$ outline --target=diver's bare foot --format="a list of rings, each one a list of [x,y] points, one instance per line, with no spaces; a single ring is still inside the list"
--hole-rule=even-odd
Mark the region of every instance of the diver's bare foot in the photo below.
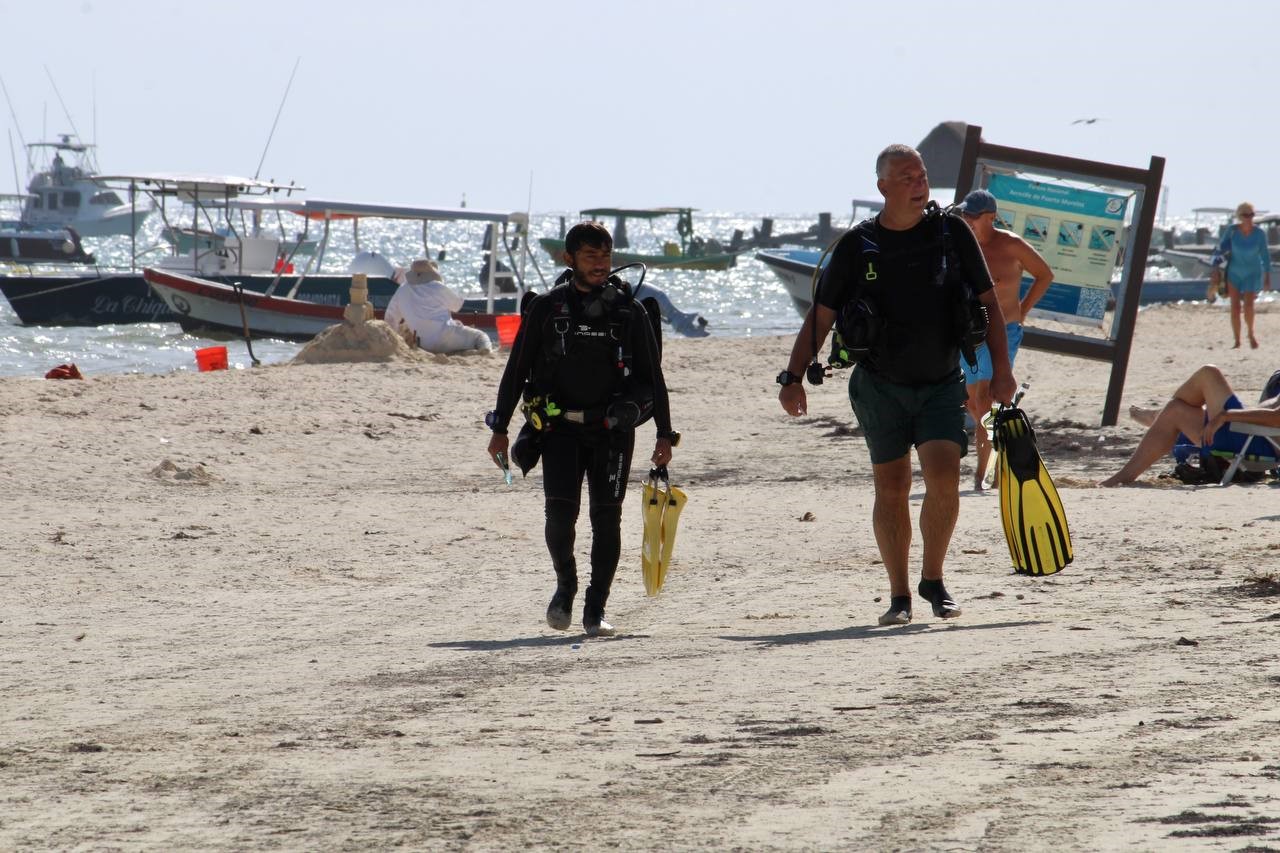
[[[1232,347],[1233,349],[1240,348],[1241,344],[1239,340],[1236,340]]]
[[[1129,409],[1130,417],[1134,420],[1145,426],[1150,427],[1154,422],[1159,413],[1159,409],[1149,409],[1133,405]]]
[[[1256,338],[1250,335],[1249,342],[1250,340],[1250,345],[1252,349],[1256,349],[1260,346]]]

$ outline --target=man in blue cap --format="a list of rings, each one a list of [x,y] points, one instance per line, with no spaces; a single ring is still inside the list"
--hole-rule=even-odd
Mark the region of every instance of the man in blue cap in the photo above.
[[[1009,361],[1011,367],[1023,336],[1022,323],[1027,314],[1047,290],[1053,279],[1053,272],[1045,260],[1028,242],[1012,232],[996,227],[998,211],[995,197],[988,190],[978,189],[969,193],[958,207],[977,240],[994,284],[994,288],[1005,322]],[[974,437],[977,454],[974,478],[974,490],[981,490],[993,447],[980,419],[990,412],[993,402],[990,384],[994,372],[989,349],[984,345],[977,347],[977,368],[972,368],[962,359],[960,368],[964,371],[967,394],[966,406],[975,423]],[[1021,282],[1025,274],[1033,279],[1025,296],[1021,295]]]

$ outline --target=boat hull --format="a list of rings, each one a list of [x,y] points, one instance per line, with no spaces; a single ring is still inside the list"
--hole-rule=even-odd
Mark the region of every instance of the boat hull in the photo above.
[[[782,281],[800,316],[805,316],[811,307],[813,270],[822,255],[821,251],[802,249],[758,251],[755,257],[767,266]],[[1208,284],[1208,278],[1182,278],[1178,279],[1150,279],[1143,282],[1139,305],[1187,301],[1205,300]],[[1112,284],[1113,298],[1117,295],[1119,282]]]
[[[85,253],[76,233],[68,230],[47,228],[31,229],[18,226],[0,228],[0,260],[26,264],[35,263],[69,263],[92,264],[94,260],[93,256]]]
[[[148,285],[142,273],[94,273],[89,274],[31,275],[0,276],[0,287],[23,325],[58,326],[95,326],[133,323],[178,322],[178,317]],[[339,306],[348,303],[351,277],[342,275],[323,275],[305,278],[297,296],[302,301]],[[247,292],[264,293],[276,278],[273,274],[233,276],[206,276],[206,280],[223,284],[240,282]],[[384,309],[397,286],[392,279],[371,276],[368,281],[370,301],[376,309]],[[275,290],[285,293],[291,285],[291,279],[283,278]]]
[[[807,315],[812,303],[812,283],[814,270],[823,254],[821,251],[806,249],[780,249],[759,252],[754,256],[767,266],[781,280],[797,311],[802,316]]]
[[[151,288],[167,305],[181,327],[186,332],[243,334],[246,324],[251,337],[306,341],[327,328],[343,321],[345,304],[325,304],[247,291],[239,294],[231,284],[148,268],[142,274]],[[375,309],[375,318],[382,319],[383,309]]]
[[[614,251],[612,255],[612,261],[615,266],[631,263],[644,263],[649,269],[662,268],[675,268],[695,270],[726,270],[736,265],[737,253],[723,253],[699,255],[676,255],[643,254]],[[565,249],[564,241],[551,238],[540,238],[539,244],[555,262],[562,263]]]

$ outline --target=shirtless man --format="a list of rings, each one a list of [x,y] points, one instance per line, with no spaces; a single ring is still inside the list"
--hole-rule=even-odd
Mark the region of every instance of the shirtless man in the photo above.
[[[993,281],[996,294],[1005,321],[1009,358],[1012,365],[1023,336],[1022,321],[1052,283],[1053,273],[1046,261],[1031,245],[1015,234],[995,227],[997,204],[993,194],[980,188],[969,193],[958,207],[977,239]],[[989,385],[993,375],[990,355],[984,344],[977,350],[977,369],[972,369],[962,360],[967,392],[966,406],[975,423],[975,442],[977,457],[974,479],[974,489],[981,491],[993,447],[980,419],[990,412],[993,401]],[[1019,298],[1021,281],[1025,272],[1034,279],[1025,297]]]

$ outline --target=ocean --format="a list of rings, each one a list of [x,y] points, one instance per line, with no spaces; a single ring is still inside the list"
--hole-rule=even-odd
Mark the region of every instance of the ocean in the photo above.
[[[0,376],[41,378],[52,366],[74,362],[85,375],[108,373],[164,373],[176,370],[196,370],[195,349],[218,344],[227,345],[231,370],[252,366],[244,341],[189,336],[175,323],[162,323],[93,327],[30,327],[19,324],[10,304],[0,297]],[[801,319],[778,278],[749,251],[740,255],[736,266],[726,271],[651,270],[644,284],[662,289],[679,310],[700,313],[708,322],[707,331],[713,336],[783,335],[796,333]],[[465,296],[481,295],[477,274],[481,266],[483,227],[480,223],[432,223],[427,238],[432,258],[444,250],[440,266],[446,283]],[[424,255],[421,225],[413,221],[363,219],[359,229],[360,250],[380,252],[395,265],[407,267],[413,259]],[[526,280],[543,290],[561,270],[536,244],[537,237],[560,236],[561,216],[570,225],[578,219],[574,214],[549,213],[531,216],[535,264],[526,261]],[[728,244],[735,228],[749,236],[761,223],[761,213],[695,213],[695,235]],[[659,251],[663,241],[675,239],[674,217],[650,222],[628,219],[628,233],[633,251]],[[324,261],[324,271],[343,272],[357,250],[351,226],[336,223]],[[132,245],[127,237],[84,240],[103,266],[127,266]],[[254,340],[253,351],[262,364],[287,363],[302,345],[280,340]],[[154,213],[145,223],[137,241],[138,253],[161,250],[162,217]],[[774,234],[804,231],[819,219],[816,214],[774,216]],[[287,235],[295,235],[303,226],[302,219],[286,214],[277,225]],[[833,212],[833,226],[848,227],[850,213]],[[190,224],[190,213],[169,217],[177,224]],[[637,272],[633,269],[623,275],[635,285]]]
[[[231,370],[252,366],[243,339],[212,339],[185,334],[175,322],[93,327],[38,327],[21,325],[9,303],[0,296],[0,376],[41,378],[52,366],[74,362],[85,376],[104,373],[164,373],[176,370],[196,370],[194,350],[211,345],[227,345]],[[713,337],[794,334],[801,320],[777,277],[748,251],[728,271],[649,270],[644,284],[662,289],[681,311],[701,314],[708,322],[707,330]],[[483,225],[476,223],[432,223],[427,240],[433,258],[443,249],[445,256],[439,264],[446,283],[464,296],[482,295],[478,277],[482,255]],[[424,256],[421,226],[413,221],[362,220],[359,230],[360,250],[379,252],[394,264],[407,267],[413,259]],[[537,238],[560,236],[560,213],[531,216],[535,266],[526,260],[526,279],[541,291],[562,271],[536,243]],[[749,236],[761,223],[761,215],[717,213],[695,214],[695,235],[728,243],[735,228]],[[633,251],[659,251],[663,240],[675,240],[674,217],[652,223],[628,220],[628,233]],[[325,271],[344,271],[357,250],[350,225],[335,224],[324,262]],[[85,238],[85,250],[93,252],[102,266],[127,266],[131,247],[128,237]],[[252,350],[262,364],[287,362],[303,345],[286,341],[254,339]],[[161,245],[162,219],[155,213],[145,223],[137,241],[138,252]],[[817,215],[775,216],[774,233],[801,231],[817,222]],[[286,234],[293,235],[302,227],[302,220],[287,214],[281,224]],[[190,224],[190,214],[169,217],[178,224]],[[622,275],[635,285],[638,270],[630,269]],[[832,220],[837,227],[850,224],[837,213]],[[571,226],[577,215],[563,214]]]

